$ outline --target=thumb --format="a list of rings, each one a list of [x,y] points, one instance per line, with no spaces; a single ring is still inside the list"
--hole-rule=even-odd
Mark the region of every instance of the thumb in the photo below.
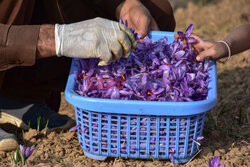
[[[201,61],[205,59],[210,59],[214,56],[213,55],[210,50],[210,49],[203,51],[198,54],[196,58],[197,61]]]
[[[149,30],[149,26],[143,26],[142,28],[142,26],[138,28],[137,33],[141,35],[140,39],[141,38],[142,39],[143,38],[148,34]]]

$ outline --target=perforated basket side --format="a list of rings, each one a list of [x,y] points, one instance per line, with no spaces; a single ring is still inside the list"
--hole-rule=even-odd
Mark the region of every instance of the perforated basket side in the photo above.
[[[93,112],[76,108],[76,115],[77,123],[80,127],[78,132],[80,144],[84,151],[94,155],[104,156],[138,158],[148,159],[153,157],[163,159],[174,159],[175,162],[183,162],[183,158],[186,161],[192,157],[198,150],[199,145],[195,141],[198,137],[202,135],[203,127],[204,127],[205,113],[188,116],[143,116],[119,114],[101,113]]]

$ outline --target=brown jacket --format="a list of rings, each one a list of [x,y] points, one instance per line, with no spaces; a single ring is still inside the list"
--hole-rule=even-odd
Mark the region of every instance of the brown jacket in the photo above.
[[[98,16],[111,19],[115,19],[115,9],[123,0],[39,0],[0,0],[0,79],[1,87],[0,92],[1,94],[15,99],[33,102],[43,102],[50,95],[52,91],[63,91],[66,81],[70,64],[70,59],[64,58],[51,58],[40,60],[36,60],[36,50],[40,24],[70,23],[93,18]]]
[[[63,91],[65,86],[71,61],[70,59],[63,57],[58,58],[56,57],[36,60],[36,50],[40,26],[42,24],[70,23],[98,17],[102,17],[115,20],[115,11],[117,7],[123,0],[0,0],[0,82],[3,81],[0,85],[0,94],[6,96],[16,99],[32,102],[44,102],[50,95],[54,91]],[[161,30],[169,30],[173,31],[175,27],[175,22],[172,11],[167,12],[161,11],[162,5],[156,5],[150,1],[161,2],[161,0],[144,0],[143,2],[156,20]]]

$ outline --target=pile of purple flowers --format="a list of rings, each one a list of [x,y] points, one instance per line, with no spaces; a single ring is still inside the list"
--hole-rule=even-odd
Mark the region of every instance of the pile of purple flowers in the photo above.
[[[75,79],[77,86],[77,90],[75,90],[79,95],[88,97],[114,99],[133,100],[162,101],[196,101],[205,99],[207,97],[208,87],[208,61],[198,62],[195,60],[196,56],[192,43],[196,42],[194,38],[190,37],[193,29],[192,23],[187,29],[186,32],[178,32],[175,39],[172,43],[168,44],[168,38],[165,37],[156,42],[152,40],[147,36],[143,39],[138,41],[138,45],[136,49],[134,49],[128,58],[122,58],[115,62],[107,66],[98,66],[98,59],[81,59],[75,60],[75,63],[78,68]]]

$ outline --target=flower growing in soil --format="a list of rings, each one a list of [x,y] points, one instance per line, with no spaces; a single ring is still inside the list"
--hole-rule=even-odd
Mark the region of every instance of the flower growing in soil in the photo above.
[[[20,160],[21,162],[21,166],[24,166],[26,164],[26,160],[30,157],[34,150],[34,145],[31,147],[27,147],[23,145],[19,145],[19,147],[17,147],[17,151],[16,149],[15,153],[12,154],[11,158],[11,162],[16,166],[18,166],[19,162]]]
[[[34,145],[31,147],[27,147],[23,145],[20,145],[20,151],[22,160],[22,164],[25,165],[26,164],[26,160],[30,157],[34,150]]]
[[[218,156],[216,156],[211,160],[209,162],[209,167],[225,167],[225,164],[220,164],[220,160]]]

